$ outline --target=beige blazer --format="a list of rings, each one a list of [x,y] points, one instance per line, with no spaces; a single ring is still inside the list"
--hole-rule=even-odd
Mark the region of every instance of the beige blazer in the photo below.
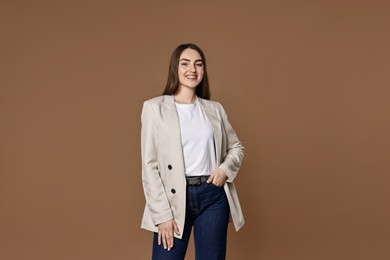
[[[141,227],[154,232],[158,231],[157,225],[174,218],[180,231],[180,236],[174,235],[179,238],[182,237],[185,219],[186,199],[186,182],[179,121],[173,96],[164,95],[148,100],[144,102],[141,118],[142,125],[141,134],[142,174],[142,180],[146,201]],[[217,165],[224,170],[227,176],[227,180],[224,187],[230,207],[231,219],[237,231],[244,225],[244,219],[235,187],[233,182],[240,167],[244,154],[244,148],[238,139],[235,132],[228,121],[227,116],[222,106],[217,102],[198,98],[205,114],[211,123],[214,135]]]

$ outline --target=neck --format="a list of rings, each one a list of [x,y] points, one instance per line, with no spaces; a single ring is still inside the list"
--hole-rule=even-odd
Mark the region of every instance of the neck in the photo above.
[[[190,104],[194,103],[196,99],[195,90],[196,89],[188,89],[180,88],[177,94],[174,95],[175,101],[176,103],[183,104]]]

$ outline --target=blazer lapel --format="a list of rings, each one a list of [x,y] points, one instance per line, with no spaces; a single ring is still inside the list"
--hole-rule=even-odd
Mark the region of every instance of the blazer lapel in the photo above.
[[[215,144],[216,154],[217,165],[215,166],[219,166],[220,160],[222,141],[222,135],[221,122],[217,114],[217,112],[213,105],[212,105],[206,100],[199,98],[199,100],[205,114],[209,120],[211,124],[213,131]]]
[[[159,126],[161,127],[160,131],[164,131],[164,133],[168,134],[168,138],[163,141],[169,142],[169,150],[175,152],[176,158],[181,158],[181,161],[180,161],[183,172],[185,168],[184,165],[184,158],[181,141],[181,134],[179,120],[173,96],[168,96],[168,95],[164,97],[164,101],[162,105],[160,118],[163,123]]]
[[[182,142],[180,137],[181,135],[179,121],[177,112],[173,96],[165,96],[165,97],[162,109],[161,117],[162,117],[164,122],[168,125],[173,136],[178,136],[178,141]]]

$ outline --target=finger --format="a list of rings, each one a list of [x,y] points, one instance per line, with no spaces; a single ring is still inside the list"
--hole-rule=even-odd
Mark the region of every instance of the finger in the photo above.
[[[225,177],[224,173],[220,173],[215,175],[217,176],[214,178],[215,183],[219,185],[220,186],[222,186],[226,180],[226,175]]]
[[[211,174],[207,181],[207,183],[212,183],[214,179],[214,174]]]
[[[174,223],[174,230],[177,235],[180,235],[180,232],[178,227],[175,221]]]
[[[220,179],[214,178],[213,184],[215,184],[217,186],[222,186],[224,183],[222,179]]]
[[[167,243],[166,236],[164,233],[162,236],[162,240],[164,249],[167,249]]]
[[[213,175],[212,183],[216,185],[218,185],[219,181],[220,182],[217,174]]]
[[[159,230],[158,235],[158,245],[161,245],[161,233]]]
[[[173,232],[173,230],[169,232],[169,236],[168,240],[169,238],[168,242],[169,240],[168,245],[168,252],[173,246],[174,242],[174,238],[172,234]]]

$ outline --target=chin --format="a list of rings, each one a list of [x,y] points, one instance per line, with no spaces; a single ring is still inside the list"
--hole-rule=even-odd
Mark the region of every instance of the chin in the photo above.
[[[194,84],[189,84],[181,85],[186,88],[195,89],[199,84],[200,83],[195,84],[193,83]]]

